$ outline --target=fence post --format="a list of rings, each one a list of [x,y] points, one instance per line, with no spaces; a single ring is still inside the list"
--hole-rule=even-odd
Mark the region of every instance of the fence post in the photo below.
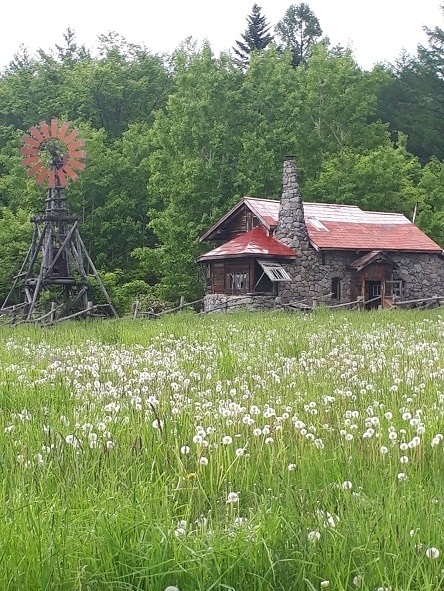
[[[180,299],[179,311],[182,312],[183,312],[183,311],[185,300],[184,296],[181,296]]]
[[[133,311],[133,319],[136,319],[138,316],[139,304],[140,304],[139,300],[135,300],[137,301],[133,302],[132,309],[133,307],[132,313]]]
[[[55,317],[55,311],[57,307],[57,303],[55,301],[51,301],[51,305],[50,322],[51,324],[54,323]]]

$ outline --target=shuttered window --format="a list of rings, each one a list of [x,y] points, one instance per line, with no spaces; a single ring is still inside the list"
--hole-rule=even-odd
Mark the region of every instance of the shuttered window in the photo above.
[[[279,264],[274,262],[264,261],[258,260],[258,263],[270,280],[274,282],[289,281],[292,279],[290,277],[283,267]]]

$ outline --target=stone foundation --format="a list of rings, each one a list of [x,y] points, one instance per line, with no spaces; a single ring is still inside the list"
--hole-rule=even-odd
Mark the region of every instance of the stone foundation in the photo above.
[[[204,299],[204,312],[231,312],[239,310],[258,311],[267,311],[283,309],[280,298],[275,295],[257,295],[253,294],[239,295],[213,294],[207,294]]]

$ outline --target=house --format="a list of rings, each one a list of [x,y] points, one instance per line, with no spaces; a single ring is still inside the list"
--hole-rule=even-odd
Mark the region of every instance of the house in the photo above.
[[[320,203],[303,203],[297,181],[297,173],[295,159],[284,161],[282,201],[245,197],[203,234],[200,241],[217,241],[220,245],[199,257],[197,261],[205,266],[205,309],[209,311],[222,307],[231,307],[243,302],[250,308],[265,309],[278,308],[286,304],[322,300],[337,304],[364,300],[367,307],[389,307],[397,300],[413,300],[437,295],[444,296],[444,260],[442,248],[432,240],[402,214],[363,211],[357,206]]]

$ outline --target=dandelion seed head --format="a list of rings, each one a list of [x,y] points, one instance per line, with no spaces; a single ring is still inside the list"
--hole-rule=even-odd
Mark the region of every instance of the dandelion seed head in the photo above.
[[[225,501],[229,504],[234,504],[239,502],[239,494],[235,492],[230,492],[227,497],[227,501]]]
[[[440,555],[440,551],[435,547],[430,547],[426,549],[425,554],[427,558],[433,559],[437,559]]]
[[[320,539],[321,535],[322,534],[318,531],[314,530],[312,531],[310,531],[307,536],[308,540],[308,541],[313,543],[318,541]]]

